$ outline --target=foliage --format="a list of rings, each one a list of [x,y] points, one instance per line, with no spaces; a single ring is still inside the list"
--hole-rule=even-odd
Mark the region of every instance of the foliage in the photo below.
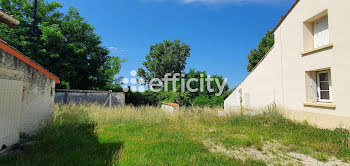
[[[137,106],[145,105],[149,105],[156,106],[158,103],[159,102],[158,97],[156,94],[151,91],[148,91],[148,90],[142,93],[140,92],[134,92],[128,91],[126,94],[126,104]]]
[[[204,92],[188,92],[190,91],[181,92],[181,83],[179,80],[176,85],[176,92],[173,92],[173,86],[172,82],[168,82],[168,89],[167,93],[164,89],[161,91],[156,93],[148,90],[143,93],[137,92],[128,92],[126,95],[126,103],[131,104],[136,106],[145,105],[150,105],[155,106],[159,105],[164,102],[173,103],[177,103],[183,106],[189,106],[194,105],[194,100],[199,96],[205,96],[210,99],[210,102],[204,103],[197,106],[223,106],[224,101],[232,91],[229,91],[229,86],[226,84],[224,87],[222,96],[216,96],[215,94],[219,92],[219,88],[214,80],[211,83],[211,87],[214,91],[212,92],[207,91],[207,83],[208,82],[204,81]],[[190,78],[195,78],[199,80],[207,78],[208,76],[205,71],[197,71],[193,69],[189,69],[191,70],[186,74],[185,81],[186,83]],[[223,76],[217,75],[209,76],[214,79],[217,78],[220,84],[223,84],[224,80]],[[191,82],[191,88],[200,90],[200,81],[196,82]]]
[[[251,72],[258,64],[262,59],[268,52],[274,44],[274,35],[269,31],[267,31],[267,32],[259,44],[257,49],[254,49],[250,50],[250,53],[248,57],[249,63],[247,66],[248,73],[249,72]]]
[[[212,97],[202,95],[197,97],[196,97],[192,103],[193,106],[206,107],[224,107],[224,100],[227,98],[223,95],[219,96],[210,96]]]
[[[219,89],[216,82],[214,81],[211,82],[211,88],[214,90],[211,92],[207,90],[207,83],[204,79],[208,77],[205,71],[197,71],[192,69],[187,73],[182,73],[186,66],[186,61],[190,54],[190,46],[178,40],[170,41],[166,40],[162,43],[158,43],[150,47],[150,51],[146,56],[146,61],[142,63],[147,70],[140,68],[138,70],[138,75],[146,81],[146,84],[154,78],[162,79],[169,72],[171,78],[174,73],[184,74],[186,75],[185,79],[185,83],[190,79],[196,78],[198,80],[204,80],[203,92],[200,92],[200,85],[201,85],[200,81],[191,83],[191,88],[199,90],[198,92],[182,92],[181,87],[181,83],[179,80],[176,84],[176,89],[173,89],[173,83],[171,82],[168,83],[168,90],[163,89],[159,92],[155,94],[155,93],[151,91],[147,91],[144,93],[135,92],[137,93],[128,92],[127,97],[127,103],[135,105],[158,105],[165,102],[177,103],[184,106],[189,106],[193,104],[193,100],[197,97],[201,95],[216,99],[218,97],[212,97],[219,92]],[[210,77],[215,79],[217,78],[221,85],[224,81],[224,77],[218,75],[214,75]],[[215,104],[212,103],[208,105],[223,105],[219,103],[221,100],[215,100]],[[223,90],[224,94],[229,88],[227,84]]]
[[[142,93],[140,92],[127,92],[126,95],[126,103],[129,104],[136,106],[148,105],[153,106],[158,106],[162,104],[163,102],[172,103],[178,103],[182,105],[187,106],[191,105],[191,101],[190,94],[189,92],[163,92],[165,91],[157,92],[153,92],[149,90],[146,91]]]
[[[206,74],[206,71],[197,71],[194,69],[190,69],[190,70],[186,75],[186,80],[185,82],[192,78],[195,78],[199,80],[202,78],[202,79],[205,79],[209,77],[213,79],[218,79],[221,86],[225,80],[223,76],[219,75],[214,75],[208,76],[210,75]],[[204,80],[204,90],[203,92],[197,91],[199,92],[192,93],[192,98],[195,97],[202,95],[213,96],[217,93],[219,92],[219,88],[216,82],[215,81],[211,81],[210,87],[214,90],[211,92],[207,90],[207,82]],[[200,81],[198,82],[192,82],[191,84],[191,88],[195,89],[196,88],[200,89]],[[229,90],[229,88],[228,84],[225,84],[223,91],[223,93],[224,93]]]
[[[190,92],[163,92],[159,94],[159,103],[165,102],[168,103],[177,103],[184,106],[188,106],[192,104],[191,103],[192,100]]]
[[[34,33],[31,32],[32,14],[33,5],[30,0],[0,0],[0,6],[11,14],[22,23],[17,28],[13,29],[8,27],[4,24],[0,25],[0,36],[7,42],[58,76],[63,83],[57,87],[61,88],[84,89],[113,89],[116,83],[114,76],[120,71],[120,64],[124,61],[117,57],[108,56],[109,52],[107,49],[101,46],[101,37],[94,32],[94,28],[83,18],[75,8],[71,7],[67,13],[62,13],[62,4],[55,1],[48,2],[44,0],[39,0],[38,3],[37,25],[35,27]]]
[[[193,106],[205,106],[209,105],[210,102],[211,104],[211,100],[208,96],[202,95],[197,97],[196,97],[193,102]]]
[[[163,78],[166,73],[174,74],[175,73],[181,73],[185,69],[186,63],[187,58],[190,57],[190,46],[178,40],[170,41],[166,40],[162,43],[158,43],[154,45],[150,46],[150,50],[146,57],[146,61],[142,64],[147,70],[140,68],[138,70],[138,76],[142,77],[147,83],[153,78]]]

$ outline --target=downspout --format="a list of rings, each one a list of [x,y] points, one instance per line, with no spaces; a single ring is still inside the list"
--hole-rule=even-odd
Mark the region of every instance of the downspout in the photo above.
[[[281,58],[281,71],[282,75],[281,73],[282,77],[282,102],[284,108],[285,106],[285,98],[284,83],[284,72],[283,57],[283,49],[282,42],[283,44],[282,39],[282,26],[280,26],[280,46],[281,52],[280,50],[281,54],[280,52]]]

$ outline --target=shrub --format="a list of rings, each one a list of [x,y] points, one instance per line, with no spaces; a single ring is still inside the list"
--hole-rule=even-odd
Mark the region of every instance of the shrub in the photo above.
[[[207,96],[202,95],[200,96],[195,98],[192,104],[194,106],[198,106],[202,107],[210,105],[211,101],[209,97]]]
[[[208,106],[213,107],[218,106],[223,107],[224,105],[224,100],[228,97],[231,92],[230,90],[226,92],[220,96],[216,96],[213,94],[199,94],[187,92],[171,92],[173,91],[165,92],[164,91],[158,92],[153,92],[149,90],[146,91],[142,93],[138,92],[127,92],[126,95],[126,104],[137,106],[147,105],[152,106],[157,106],[164,102],[171,103],[177,103],[181,105],[182,106],[202,106],[200,107]]]

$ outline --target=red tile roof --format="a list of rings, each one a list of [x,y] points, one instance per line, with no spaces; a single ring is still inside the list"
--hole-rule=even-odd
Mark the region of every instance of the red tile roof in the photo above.
[[[45,75],[56,82],[57,84],[60,83],[60,82],[59,78],[41,66],[32,60],[15,49],[9,45],[4,41],[0,39],[0,49],[6,52],[22,61],[33,68]]]
[[[180,104],[172,103],[165,103],[165,102],[162,104],[168,105],[174,107],[178,107],[179,105]]]

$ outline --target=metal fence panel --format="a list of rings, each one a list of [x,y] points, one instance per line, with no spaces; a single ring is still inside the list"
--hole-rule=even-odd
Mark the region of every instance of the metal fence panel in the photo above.
[[[125,94],[123,93],[119,93],[107,91],[102,91],[82,90],[56,90],[55,97],[55,103],[69,104],[72,103],[78,104],[89,103],[95,103],[100,104],[106,106],[124,106],[125,104]]]

